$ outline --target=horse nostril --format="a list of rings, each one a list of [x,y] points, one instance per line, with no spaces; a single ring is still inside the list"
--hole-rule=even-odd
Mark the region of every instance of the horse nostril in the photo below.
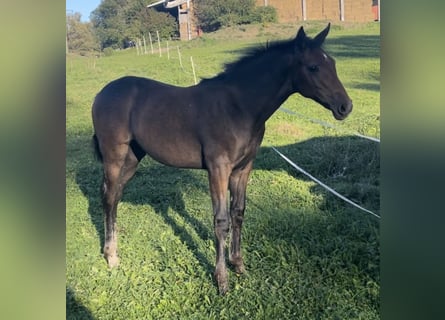
[[[339,113],[343,115],[346,114],[348,114],[352,109],[352,101],[350,101],[346,104],[341,104],[339,108]]]

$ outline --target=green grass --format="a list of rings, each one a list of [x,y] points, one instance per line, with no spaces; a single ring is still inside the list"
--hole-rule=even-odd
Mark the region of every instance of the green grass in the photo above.
[[[120,267],[110,271],[100,253],[103,239],[103,223],[99,188],[101,181],[101,166],[93,157],[91,145],[91,103],[96,93],[108,82],[124,75],[137,75],[184,86],[193,84],[189,57],[193,55],[198,77],[208,77],[220,72],[223,63],[235,59],[242,47],[276,38],[288,38],[296,34],[296,26],[274,24],[267,26],[249,26],[242,30],[230,30],[230,42],[224,30],[187,43],[170,43],[171,58],[148,55],[137,56],[135,50],[125,50],[108,57],[95,58],[67,56],[66,159],[66,263],[67,319],[379,319],[379,221],[331,195],[289,166],[269,148],[272,144],[312,174],[362,206],[379,213],[379,147],[376,143],[320,126],[278,110],[268,122],[265,138],[248,185],[247,205],[242,244],[247,273],[241,277],[229,271],[231,291],[224,297],[219,296],[212,277],[215,256],[211,205],[205,172],[165,167],[148,158],[143,160],[137,173],[125,189],[118,216]],[[337,60],[337,71],[354,102],[354,111],[344,122],[336,122],[330,113],[315,103],[296,95],[287,100],[283,107],[331,123],[347,131],[379,137],[379,24],[334,25],[325,47]],[[323,27],[323,22],[305,24],[308,34],[313,35]],[[179,67],[176,45],[180,45],[185,72]]]

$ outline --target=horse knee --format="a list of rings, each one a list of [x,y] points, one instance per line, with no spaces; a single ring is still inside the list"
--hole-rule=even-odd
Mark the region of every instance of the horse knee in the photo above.
[[[215,231],[224,232],[226,232],[226,234],[229,230],[229,220],[226,218],[221,219],[217,218],[215,218],[214,227],[215,227]]]
[[[237,226],[238,226],[242,225],[244,218],[244,212],[245,208],[243,207],[235,207],[230,211],[232,220],[232,223]]]

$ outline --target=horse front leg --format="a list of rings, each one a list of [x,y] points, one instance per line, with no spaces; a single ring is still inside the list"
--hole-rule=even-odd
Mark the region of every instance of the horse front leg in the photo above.
[[[230,170],[228,166],[220,166],[209,170],[209,181],[214,217],[214,229],[216,240],[216,263],[214,275],[217,283],[220,294],[224,295],[228,290],[228,277],[225,259],[225,242],[229,229],[229,221],[227,205],[228,178],[230,174]]]
[[[232,225],[232,235],[229,260],[234,268],[236,273],[240,274],[245,272],[245,269],[241,252],[241,234],[245,208],[246,196],[246,191],[248,178],[253,166],[253,162],[250,162],[246,167],[232,172],[229,180],[230,200],[230,213]]]

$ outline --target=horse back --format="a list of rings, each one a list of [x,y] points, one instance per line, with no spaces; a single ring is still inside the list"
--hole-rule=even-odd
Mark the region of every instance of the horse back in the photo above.
[[[107,84],[96,96],[93,105],[93,120],[98,120],[103,117],[110,116],[110,118],[120,115],[122,117],[116,117],[120,119],[125,115],[129,116],[134,106],[148,94],[158,91],[159,88],[164,87],[171,87],[171,86],[154,80],[143,78],[130,76],[126,76],[113,81]]]
[[[201,147],[196,128],[196,112],[187,107],[194,103],[184,96],[193,96],[188,88],[177,87],[146,78],[128,76],[113,81],[106,85],[96,96],[92,110],[93,121],[96,139],[100,145],[113,146],[124,144],[130,144],[133,140],[149,155],[160,162],[169,165],[180,167],[202,168],[202,160]]]
[[[124,77],[111,82],[102,89],[98,94],[93,105],[93,120],[95,131],[99,144],[115,145],[120,144],[129,144],[134,141],[149,155],[161,163],[177,167],[190,168],[205,168],[209,157],[213,158],[223,155],[235,161],[251,148],[246,145],[251,143],[252,137],[249,128],[249,122],[236,107],[236,99],[232,99],[226,88],[221,86],[208,86],[176,87],[146,78],[130,77]]]
[[[169,86],[160,82],[144,78],[130,76],[126,76],[113,81],[109,83],[96,95],[92,109],[92,116],[95,132],[100,141],[105,136],[112,136],[109,138],[127,141],[131,140],[131,130],[130,123],[131,115],[135,108],[142,101],[147,99],[146,96],[159,90],[157,88]]]

